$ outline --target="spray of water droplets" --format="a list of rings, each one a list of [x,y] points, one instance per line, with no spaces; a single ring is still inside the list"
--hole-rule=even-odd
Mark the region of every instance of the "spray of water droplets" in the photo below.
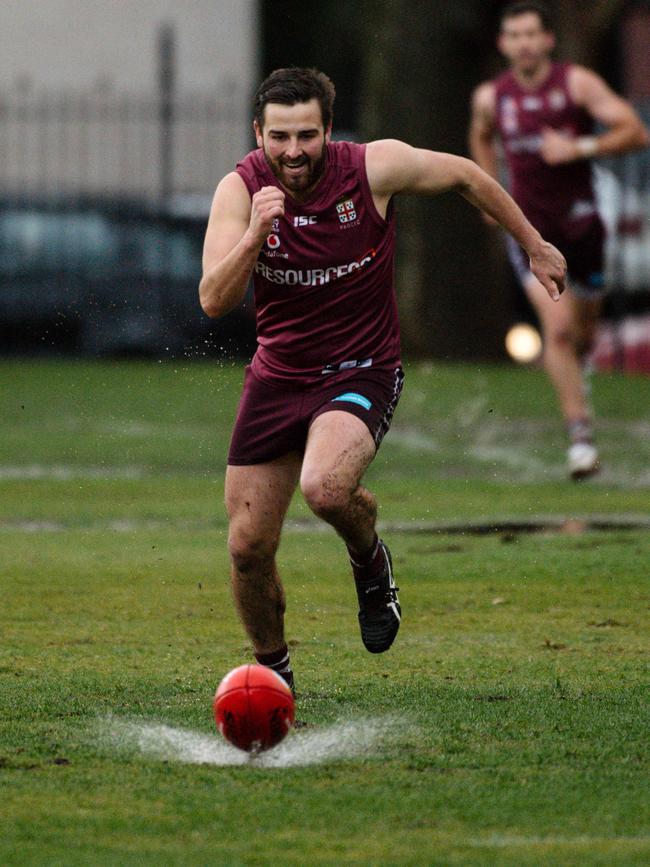
[[[222,766],[246,766],[260,768],[302,767],[371,753],[376,754],[378,745],[387,737],[394,721],[387,717],[339,721],[329,726],[293,731],[282,742],[272,749],[255,755],[248,754],[228,744],[217,735],[210,735],[154,722],[138,722],[110,718],[101,723],[101,741],[121,751],[138,753],[147,757],[164,761]]]

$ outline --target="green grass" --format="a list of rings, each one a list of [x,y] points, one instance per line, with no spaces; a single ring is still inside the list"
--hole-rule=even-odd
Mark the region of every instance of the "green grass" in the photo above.
[[[160,760],[115,746],[102,735],[108,718],[161,723],[215,737],[210,697],[226,670],[251,658],[230,599],[222,498],[223,464],[243,370],[237,366],[116,363],[4,363],[0,364],[0,814],[0,863],[35,865],[439,865],[643,865],[650,860],[648,776],[648,636],[650,535],[647,531],[448,534],[433,531],[434,526],[533,517],[647,516],[650,488],[650,380],[598,376],[593,387],[605,468],[601,478],[578,486],[563,480],[563,434],[546,381],[539,372],[497,367],[427,366],[410,368],[394,426],[368,476],[394,556],[404,614],[403,628],[391,653],[376,658],[363,652],[357,633],[355,603],[344,552],[332,531],[321,531],[297,496],[279,555],[289,603],[287,626],[300,693],[298,716],[316,733],[338,720],[392,719],[383,740],[366,754],[302,768],[221,767]]]

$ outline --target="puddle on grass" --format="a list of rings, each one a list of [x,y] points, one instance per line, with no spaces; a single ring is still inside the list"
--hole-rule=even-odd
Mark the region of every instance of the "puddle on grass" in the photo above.
[[[100,742],[124,752],[137,753],[154,759],[192,764],[224,766],[245,766],[259,768],[277,768],[302,767],[371,754],[376,755],[379,744],[386,739],[395,722],[389,717],[339,721],[329,726],[290,731],[285,740],[272,749],[253,756],[230,745],[217,734],[211,735],[154,722],[140,722],[108,718],[102,722]]]

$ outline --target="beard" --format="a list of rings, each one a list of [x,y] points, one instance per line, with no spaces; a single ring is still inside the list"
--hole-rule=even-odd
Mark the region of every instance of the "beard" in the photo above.
[[[274,161],[264,148],[264,153],[266,161],[274,175],[282,185],[292,193],[304,193],[310,190],[319,180],[325,169],[327,150],[327,146],[325,142],[319,155],[314,159],[304,155],[298,160],[293,161],[282,158]],[[288,170],[289,166],[295,167],[300,166],[306,169],[298,175],[294,175]]]
[[[519,57],[515,58],[514,64],[523,72],[529,74],[534,73],[542,66],[546,59],[546,55],[541,52],[527,51],[522,53]]]

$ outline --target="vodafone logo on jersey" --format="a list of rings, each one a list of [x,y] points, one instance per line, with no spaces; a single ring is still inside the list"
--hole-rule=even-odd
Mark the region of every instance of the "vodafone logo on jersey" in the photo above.
[[[279,219],[277,218],[273,220],[272,228],[272,232],[267,236],[266,243],[267,247],[272,250],[276,250],[280,245],[281,241],[279,235]]]
[[[513,134],[518,132],[519,127],[518,110],[516,100],[508,96],[504,96],[501,100],[500,104],[501,122],[504,130],[506,134]]]

